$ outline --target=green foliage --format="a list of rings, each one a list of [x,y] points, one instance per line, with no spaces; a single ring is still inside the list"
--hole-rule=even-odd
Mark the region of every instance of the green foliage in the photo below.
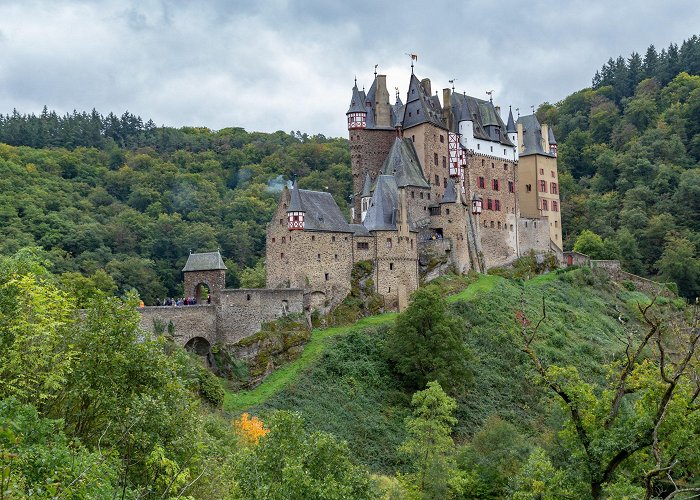
[[[305,432],[303,419],[293,412],[278,411],[269,422],[270,432],[261,438],[257,446],[242,449],[235,469],[240,489],[240,498],[300,499],[319,498],[337,499],[346,498],[370,499],[375,496],[373,485],[366,469],[353,463],[347,444],[339,441],[331,435],[323,432]]]
[[[402,445],[399,451],[408,457],[412,471],[403,478],[409,490],[415,492],[419,498],[432,499],[440,499],[447,498],[450,491],[450,481],[458,474],[454,461],[454,452],[455,446],[451,436],[451,430],[457,421],[453,415],[457,402],[446,394],[437,381],[430,381],[425,390],[416,392],[411,399],[412,416],[406,418],[405,422],[408,438]]]
[[[598,235],[589,230],[585,230],[581,232],[574,245],[573,250],[587,255],[592,259],[602,259],[604,254],[604,246],[602,238]]]
[[[240,278],[240,288],[265,288],[266,284],[266,272],[263,261],[259,261],[253,268],[246,268],[241,271]]]
[[[546,500],[573,499],[580,498],[571,491],[564,473],[553,466],[545,451],[537,447],[529,456],[512,482],[511,497],[515,500]]]
[[[470,366],[473,356],[465,344],[467,333],[463,320],[448,313],[446,302],[434,287],[425,287],[417,290],[412,296],[412,301],[406,310],[398,316],[396,325],[391,331],[387,345],[387,355],[395,364],[397,371],[409,388],[422,388],[431,380],[436,380],[447,388],[449,392],[460,392],[471,384],[472,374]]]

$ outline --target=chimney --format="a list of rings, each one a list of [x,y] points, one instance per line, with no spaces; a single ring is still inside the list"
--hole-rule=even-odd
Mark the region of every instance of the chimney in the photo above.
[[[426,78],[421,81],[421,85],[422,85],[427,95],[430,96],[432,95],[431,88],[431,83],[429,78]]]
[[[448,127],[448,129],[453,130],[453,126],[452,122],[453,120],[451,104],[451,89],[446,87],[443,91],[443,117]]]
[[[495,108],[496,113],[500,118],[501,116],[501,110],[500,106],[496,105]]]
[[[377,75],[377,84],[375,98],[375,122],[378,127],[391,127],[391,116],[388,90],[386,84],[386,75]]]

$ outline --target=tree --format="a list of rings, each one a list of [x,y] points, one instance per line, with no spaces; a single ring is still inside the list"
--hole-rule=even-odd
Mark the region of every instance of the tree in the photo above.
[[[667,240],[663,252],[660,259],[656,264],[663,279],[677,283],[679,294],[689,299],[693,299],[700,296],[700,259],[696,257],[696,249],[693,243],[684,238],[679,238],[671,236]]]
[[[450,432],[457,421],[452,415],[456,407],[456,401],[448,396],[437,381],[430,381],[425,390],[416,392],[411,401],[413,412],[412,416],[406,418],[405,425],[409,437],[398,450],[409,458],[411,465],[411,473],[404,479],[410,490],[417,492],[420,498],[431,499],[448,498],[449,484],[456,474],[456,468],[454,460],[454,444]]]
[[[255,267],[243,269],[240,275],[240,284],[241,288],[265,288],[266,284],[266,270],[262,261],[258,261],[255,266]]]
[[[545,302],[543,297],[541,317],[533,324],[521,310],[514,315],[519,329],[521,349],[530,359],[545,386],[557,396],[568,415],[568,421],[560,435],[573,459],[571,465],[579,474],[574,488],[580,488],[596,500],[614,491],[627,490],[627,475],[635,474],[648,499],[665,489],[670,492],[666,498],[672,498],[681,492],[700,492],[690,480],[700,472],[700,459],[696,452],[700,443],[700,408],[696,401],[700,393],[700,381],[687,375],[697,370],[696,350],[700,341],[700,316],[696,305],[691,321],[687,321],[686,311],[661,310],[655,307],[656,299],[644,305],[638,303],[638,314],[646,330],[640,334],[633,327],[627,332],[625,358],[609,365],[610,374],[606,386],[601,390],[583,380],[574,366],[545,365],[536,348],[539,328],[547,318]],[[660,490],[660,482],[669,481]],[[636,464],[629,463],[634,456]]]
[[[319,498],[337,499],[348,498],[368,499],[374,497],[373,487],[366,469],[353,463],[346,442],[340,442],[330,434],[321,432],[307,433],[304,429],[303,419],[293,412],[279,411],[274,414],[269,422],[269,432],[260,438],[258,444],[241,449],[235,468],[240,490],[240,498],[298,499]]]
[[[412,301],[406,310],[398,316],[395,327],[391,330],[387,343],[388,356],[395,362],[396,369],[408,387],[420,389],[430,380],[436,380],[450,391],[460,391],[471,383],[472,373],[470,367],[472,354],[465,344],[466,328],[462,320],[448,312],[446,303],[435,287],[425,287],[417,289],[412,296]]]
[[[600,236],[589,230],[583,230],[577,239],[572,250],[588,255],[592,259],[601,259],[604,255],[604,244],[602,239]]]

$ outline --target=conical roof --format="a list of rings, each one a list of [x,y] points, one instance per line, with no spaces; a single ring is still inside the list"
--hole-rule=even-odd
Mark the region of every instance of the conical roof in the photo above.
[[[548,128],[548,141],[550,145],[552,145],[550,144],[556,145],[557,143],[554,136],[552,127],[550,125]]]
[[[509,114],[507,123],[507,127],[506,129],[507,133],[514,133],[517,131],[515,123],[513,116],[511,107],[509,105]]]
[[[377,178],[376,186],[366,215],[363,224],[368,231],[383,230],[396,230],[396,213],[398,206],[398,189],[394,177],[390,175],[379,175]]]
[[[292,188],[290,195],[290,202],[288,212],[303,212],[304,210],[302,204],[297,182],[295,181]]]
[[[356,82],[352,90],[352,97],[351,101],[350,106],[346,114],[357,112],[366,112],[365,106],[364,99],[361,93],[358,89]]]

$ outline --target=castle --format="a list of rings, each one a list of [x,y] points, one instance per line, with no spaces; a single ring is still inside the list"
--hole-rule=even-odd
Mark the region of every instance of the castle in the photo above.
[[[349,294],[353,265],[360,261],[372,261],[374,291],[383,296],[385,309],[402,310],[419,284],[419,262],[443,259],[457,274],[473,270],[484,272],[489,268],[508,264],[531,250],[539,254],[552,252],[562,259],[562,237],[557,165],[557,146],[552,130],[545,124],[540,124],[534,114],[514,119],[511,109],[504,123],[499,107],[488,101],[443,89],[442,101],[432,93],[430,79],[419,80],[412,72],[405,105],[397,94],[392,106],[385,75],[376,75],[369,91],[359,90],[355,81],[347,115],[353,183],[352,220],[348,223],[331,194],[301,189],[296,184],[283,191],[274,217],[268,226],[266,253],[267,287],[303,289],[308,308],[327,310]]]

